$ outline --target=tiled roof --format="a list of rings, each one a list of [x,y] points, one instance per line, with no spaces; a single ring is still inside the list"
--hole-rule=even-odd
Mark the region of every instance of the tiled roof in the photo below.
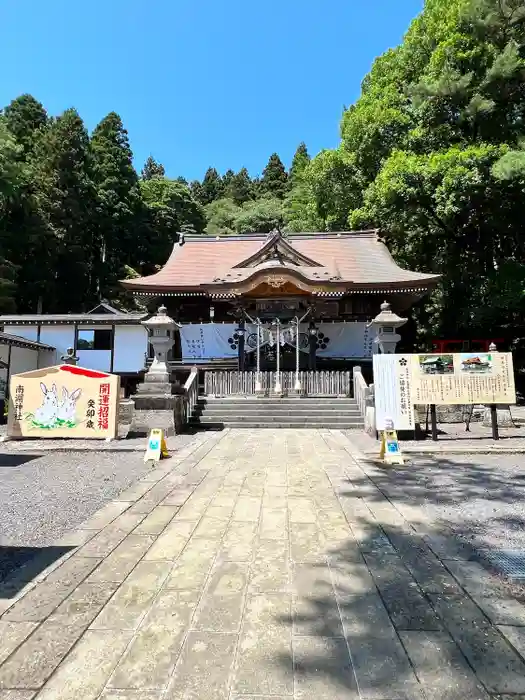
[[[130,325],[139,324],[142,319],[146,318],[147,314],[131,312],[129,313],[120,312],[115,314],[110,313],[94,314],[89,313],[73,314],[9,314],[0,316],[0,326],[5,326],[49,324],[71,324],[76,323],[84,325],[98,325],[102,324],[111,325],[115,324],[122,325]]]
[[[404,270],[396,264],[385,245],[379,240],[377,231],[289,234],[285,241],[304,256],[319,263],[320,267],[301,266],[270,260],[251,267],[235,267],[258,252],[268,242],[268,236],[264,234],[220,237],[202,236],[187,237],[183,246],[176,244],[168,261],[160,271],[150,276],[123,281],[124,286],[131,290],[151,291],[155,289],[170,291],[194,290],[229,285],[245,280],[257,271],[266,269],[296,272],[315,283],[323,282],[351,286],[390,285],[397,286],[402,285],[426,287],[436,282],[439,276]]]
[[[46,350],[50,351],[55,350],[55,347],[42,343],[24,338],[16,335],[0,332],[0,344],[7,345],[11,345],[38,350]]]

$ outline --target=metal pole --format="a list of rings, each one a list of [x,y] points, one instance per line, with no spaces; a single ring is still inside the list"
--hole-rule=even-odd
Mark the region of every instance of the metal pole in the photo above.
[[[255,389],[256,393],[262,391],[261,379],[260,370],[260,326],[261,324],[260,319],[257,319],[257,336],[256,359],[256,378]]]
[[[299,374],[300,368],[300,349],[299,345],[300,341],[299,324],[299,320],[298,316],[295,317],[296,327],[296,373],[294,390],[297,392],[301,392],[301,386]]]
[[[276,341],[277,347],[276,372],[275,393],[281,393],[282,389],[280,373],[280,344],[281,340],[280,325],[280,319],[276,319],[277,334]]]

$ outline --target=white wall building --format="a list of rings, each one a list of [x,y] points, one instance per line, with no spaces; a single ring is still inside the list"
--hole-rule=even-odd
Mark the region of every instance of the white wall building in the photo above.
[[[9,375],[60,363],[68,348],[73,348],[79,365],[87,368],[111,372],[124,377],[135,377],[145,368],[145,358],[148,351],[148,335],[141,322],[148,314],[121,312],[106,304],[100,304],[90,312],[83,314],[29,314],[0,316],[0,325],[6,335],[26,342],[26,346],[5,344],[0,346],[0,361],[9,366]],[[8,357],[8,347],[16,347],[15,353]]]

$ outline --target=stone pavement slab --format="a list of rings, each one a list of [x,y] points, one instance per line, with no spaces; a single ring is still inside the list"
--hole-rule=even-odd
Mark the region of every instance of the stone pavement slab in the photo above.
[[[417,503],[388,498],[370,477],[356,447],[338,430],[231,431],[214,434],[199,446],[162,463],[84,523],[75,538],[80,545],[31,586],[0,616],[0,700],[198,700],[209,698],[228,700],[338,700],[473,700],[525,696],[525,607],[445,532],[423,516]]]

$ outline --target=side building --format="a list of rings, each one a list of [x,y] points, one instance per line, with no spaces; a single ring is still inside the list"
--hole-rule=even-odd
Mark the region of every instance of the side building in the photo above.
[[[0,326],[4,332],[0,334],[0,356],[5,365],[6,383],[9,375],[44,367],[59,364],[69,348],[73,348],[79,364],[88,368],[120,374],[126,393],[132,391],[145,365],[148,349],[147,333],[140,321],[147,317],[147,313],[128,313],[120,311],[102,302],[89,312],[82,314],[16,314],[0,316]]]

